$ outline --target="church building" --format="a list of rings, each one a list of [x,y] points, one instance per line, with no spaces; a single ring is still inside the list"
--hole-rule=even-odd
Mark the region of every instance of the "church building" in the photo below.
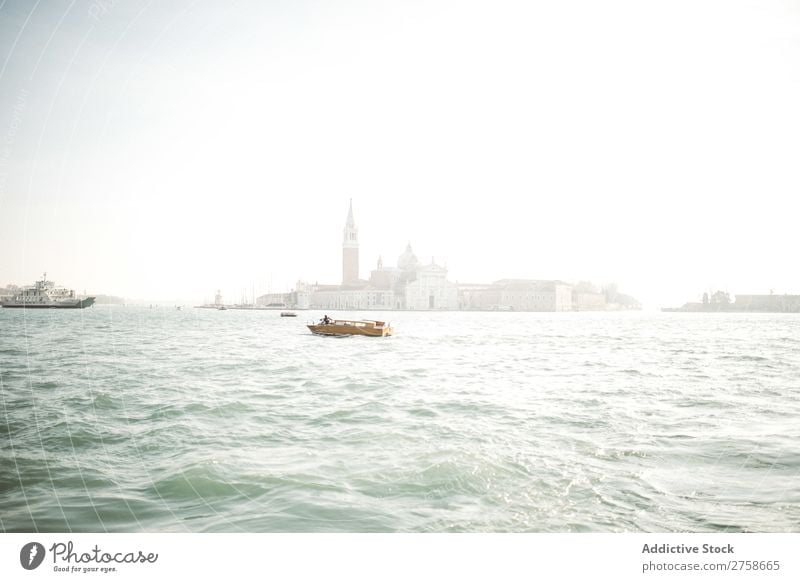
[[[298,290],[302,285],[305,305],[313,309],[374,310],[406,309],[411,310],[449,310],[458,308],[458,293],[456,285],[447,280],[447,269],[431,260],[431,264],[421,265],[409,243],[398,259],[396,268],[383,265],[382,257],[378,257],[377,268],[372,270],[368,280],[360,279],[358,230],[355,222],[351,200],[343,232],[342,255],[342,285],[309,285],[298,284]]]

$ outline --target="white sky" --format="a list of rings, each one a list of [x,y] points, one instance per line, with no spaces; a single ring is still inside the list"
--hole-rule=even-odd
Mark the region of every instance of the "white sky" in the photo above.
[[[800,2],[754,1],[390,2],[371,0],[343,2],[126,2],[0,3],[0,283],[31,284],[45,269],[58,283],[81,290],[152,299],[210,299],[217,288],[238,301],[243,289],[286,291],[297,280],[340,282],[342,229],[351,196],[360,233],[362,278],[381,255],[391,266],[410,240],[419,258],[448,264],[451,281],[480,282],[512,277],[613,281],[651,307],[683,303],[714,287],[736,292],[800,292],[796,203],[800,181]]]

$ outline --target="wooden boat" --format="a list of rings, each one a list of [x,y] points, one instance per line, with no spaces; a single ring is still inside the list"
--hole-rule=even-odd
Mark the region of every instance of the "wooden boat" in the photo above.
[[[361,335],[372,337],[378,337],[391,336],[393,333],[391,326],[382,321],[366,320],[330,320],[326,323],[320,322],[307,325],[311,332],[318,335],[335,336]]]
[[[280,314],[281,317],[297,317],[297,314],[293,312],[289,311],[282,311]]]

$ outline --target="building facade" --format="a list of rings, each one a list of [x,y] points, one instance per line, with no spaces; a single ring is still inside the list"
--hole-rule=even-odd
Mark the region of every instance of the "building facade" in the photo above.
[[[429,264],[422,264],[414,253],[410,243],[399,257],[395,266],[385,266],[381,256],[367,280],[360,279],[358,229],[355,223],[351,198],[343,231],[342,250],[342,280],[340,285],[323,285],[298,282],[295,291],[285,294],[273,294],[259,298],[259,303],[271,305],[282,304],[303,309],[346,310],[358,311],[377,310],[467,310],[557,312],[577,310],[604,310],[609,308],[607,295],[586,284],[571,285],[559,280],[504,279],[489,284],[455,284],[447,279],[448,270],[431,259]]]
[[[447,280],[447,270],[443,267],[436,264],[432,261],[429,265],[417,268],[414,273],[414,278],[406,283],[403,290],[405,309],[414,310],[434,310],[438,309],[453,310],[458,308],[458,287]]]
[[[764,295],[736,294],[733,309],[740,311],[769,312],[790,312],[795,313],[800,312],[800,295]]]
[[[351,200],[343,232],[342,259],[342,285],[309,285],[298,281],[296,296],[296,305],[302,308],[356,310],[382,310],[401,309],[424,310],[450,310],[458,308],[458,290],[455,284],[447,280],[447,269],[432,260],[430,264],[422,265],[414,253],[409,243],[398,259],[396,267],[385,266],[381,256],[378,260],[377,267],[371,271],[368,281],[360,279],[358,230],[354,218]]]
[[[572,285],[559,281],[514,279],[503,279],[488,285],[466,285],[459,288],[459,304],[462,309],[508,311],[540,311],[544,312],[561,311],[571,311],[573,307]]]
[[[573,308],[577,311],[604,311],[608,309],[606,295],[602,293],[592,292],[579,292],[575,291],[573,294]]]

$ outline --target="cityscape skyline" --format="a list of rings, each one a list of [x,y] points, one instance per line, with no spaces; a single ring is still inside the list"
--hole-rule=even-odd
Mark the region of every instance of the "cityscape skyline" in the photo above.
[[[434,277],[443,281],[447,274],[447,264],[446,259],[441,266],[436,263],[435,256],[431,256],[429,264],[419,259],[414,253],[410,241],[397,261],[397,267],[387,265],[382,254],[378,256],[375,270],[371,270],[368,265],[364,265],[364,275],[371,274],[368,278],[362,278],[362,268],[360,258],[360,242],[351,197],[344,225],[341,250],[342,254],[341,281],[335,282],[314,280],[310,281],[298,280],[291,291],[288,286],[281,291],[274,290],[269,285],[266,290],[259,286],[257,293],[255,283],[251,283],[250,287],[241,287],[238,293],[223,293],[221,288],[214,292],[214,305],[225,304],[254,305],[258,302],[263,303],[266,297],[296,294],[297,287],[324,288],[328,290],[343,290],[345,296],[349,291],[370,288],[387,289],[391,287],[399,270],[428,270],[432,268],[437,272]],[[84,290],[83,295],[96,295],[109,300],[127,300],[134,303],[148,302],[148,298],[125,297]],[[560,280],[549,281],[526,279],[507,279],[477,283],[477,287],[511,281],[548,282],[563,284]],[[576,285],[584,287],[583,291],[600,293],[603,286],[580,280]],[[448,305],[439,304],[437,308],[444,309],[457,309],[454,296]],[[153,300],[158,303],[173,303],[176,301],[163,298]],[[390,300],[387,309],[408,308],[398,303],[396,308]],[[476,287],[476,282],[464,283],[461,287]],[[11,283],[10,288],[24,288],[28,285],[18,285]],[[427,291],[421,299],[423,304],[427,301]],[[454,289],[459,286],[459,282],[449,283]],[[204,297],[203,304],[208,305],[213,303]],[[49,280],[46,272],[41,276],[43,280]],[[222,301],[233,296],[235,301]],[[420,305],[416,309],[425,309],[424,305]],[[336,308],[328,304],[327,308]],[[107,302],[101,299],[100,304]]]
[[[800,45],[788,41],[800,23],[800,8],[790,4],[710,1],[659,6],[617,1],[602,5],[581,1],[559,6],[503,0],[488,13],[480,4],[348,2],[332,10],[307,1],[284,7],[247,0],[235,7],[187,1],[160,7],[137,1],[114,4],[101,11],[8,0],[0,8],[0,280],[26,286],[46,270],[63,285],[128,297],[192,301],[210,297],[219,288],[237,298],[243,289],[290,289],[298,279],[337,282],[342,201],[352,198],[359,203],[362,268],[401,251],[410,240],[419,256],[446,260],[453,281],[488,282],[509,277],[616,283],[650,308],[681,304],[715,288],[744,293],[800,293],[794,261],[800,122]]]
[[[129,303],[184,304],[198,303],[209,304],[214,302],[210,299],[218,294],[225,298],[225,303],[254,304],[259,297],[272,294],[287,294],[295,290],[298,285],[335,285],[356,282],[361,273],[370,271],[370,265],[362,264],[358,234],[359,229],[353,218],[353,199],[350,198],[345,224],[342,264],[341,281],[334,276],[324,279],[320,277],[297,277],[294,282],[287,279],[274,285],[272,273],[237,285],[229,284],[217,285],[215,289],[207,289],[202,293],[188,293],[178,294],[173,297],[163,296],[135,296],[111,292],[101,289],[81,289],[78,293],[122,299]],[[491,284],[506,280],[527,280],[563,282],[571,286],[590,284],[600,293],[607,286],[620,287],[618,281],[606,280],[593,280],[586,277],[539,277],[529,274],[510,277],[501,276],[491,280],[453,280],[458,285]],[[681,304],[687,301],[699,301],[702,296],[717,291],[724,291],[734,296],[737,292],[728,288],[709,285],[686,297],[675,299]],[[634,295],[645,311],[653,311],[668,307],[667,303],[656,303],[650,298],[643,299]],[[30,282],[0,281],[0,289],[6,286],[26,287],[32,284],[33,277]],[[761,294],[792,294],[792,292],[772,288],[757,290]],[[385,256],[392,256],[388,253],[377,254],[376,264],[380,269]],[[354,244],[348,244],[348,233],[355,230]],[[333,254],[331,249],[340,247],[330,244],[326,255]],[[441,263],[447,268],[447,258],[440,256]],[[430,263],[436,263],[436,255],[430,255]],[[406,252],[410,250],[412,245],[409,239]],[[335,270],[329,266],[325,272],[330,273]],[[746,294],[750,290],[738,292]]]
[[[287,285],[281,290],[273,289],[271,283],[265,288],[252,282],[249,287],[240,287],[237,293],[230,293],[231,287],[215,290],[213,303],[205,294],[202,301],[203,305],[232,304],[245,305],[268,304],[272,299],[294,297],[284,305],[290,307],[338,309],[379,309],[379,306],[360,304],[358,300],[351,304],[345,299],[338,299],[340,288],[346,297],[352,291],[363,289],[384,290],[392,287],[388,279],[396,280],[396,267],[384,267],[383,255],[379,255],[376,264],[377,268],[368,279],[361,278],[360,243],[357,224],[354,218],[353,202],[350,198],[342,236],[342,266],[340,282],[298,279],[293,286]],[[599,306],[593,296],[605,295],[608,288],[612,288],[615,295],[621,293],[616,282],[597,283],[586,279],[565,281],[558,279],[506,278],[491,281],[446,283],[453,286],[453,294],[458,288],[458,298],[444,304],[437,296],[435,309],[456,310],[481,308],[481,307],[462,305],[466,298],[474,300],[474,288],[493,287],[500,290],[510,284],[516,285],[515,292],[524,291],[518,285],[549,283],[564,287],[563,292],[570,288],[573,297],[556,300],[557,292],[552,296],[553,308],[527,308],[521,310],[544,311],[601,311],[606,310],[605,305]],[[123,300],[130,303],[156,303],[167,304],[189,302],[198,303],[198,297],[157,298],[132,297],[84,290],[83,294],[101,296],[101,303]],[[385,306],[386,309],[428,309],[425,303],[429,293],[426,289],[418,307],[410,307],[400,302],[405,292],[401,292],[396,307],[391,299]],[[404,252],[398,259],[398,267],[408,268],[401,263],[411,261],[422,269],[422,262],[417,259],[409,241]],[[308,294],[313,294],[315,289],[325,290],[329,296],[325,305],[309,303]],[[443,283],[448,271],[446,260],[442,266],[437,265],[435,257],[431,256],[429,266],[439,271]],[[641,309],[642,305],[637,299],[624,294],[626,301],[635,301],[639,305],[618,306],[614,309]],[[711,292],[723,293],[718,289],[708,288],[701,292],[705,303]],[[649,305],[645,310],[657,310],[666,306]],[[298,303],[297,296],[301,289],[306,298]],[[10,283],[8,288],[23,288],[29,286]],[[482,309],[497,310],[498,306],[484,305]],[[584,293],[586,299],[578,300],[576,293]],[[0,292],[7,285],[0,281]],[[365,264],[365,273],[371,272],[369,266]],[[701,295],[697,294],[691,299],[699,299]],[[434,309],[432,294],[430,308]],[[768,296],[773,294],[774,290],[770,289]],[[45,272],[42,279],[48,279]],[[233,297],[234,301],[224,300]]]

